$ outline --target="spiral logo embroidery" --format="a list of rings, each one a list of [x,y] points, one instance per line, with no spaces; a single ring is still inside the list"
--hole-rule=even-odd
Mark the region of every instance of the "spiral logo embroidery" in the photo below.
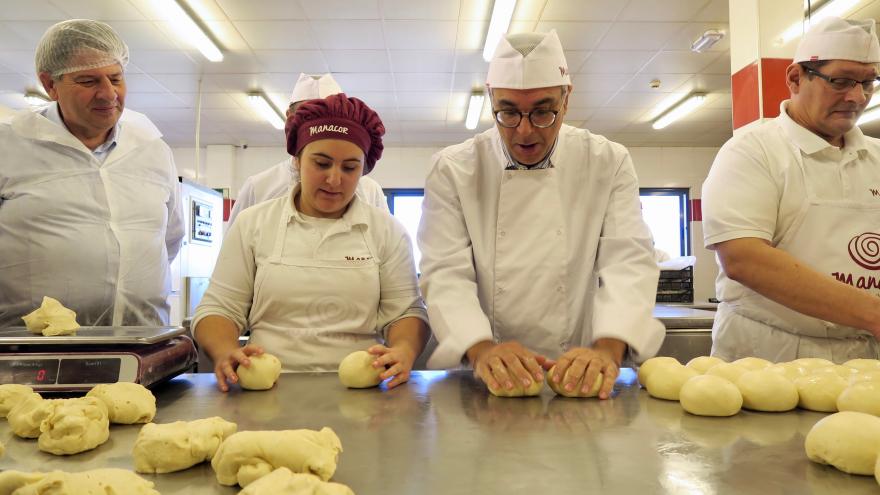
[[[355,305],[350,301],[342,297],[336,296],[322,296],[312,301],[307,308],[307,319],[312,328],[319,329],[326,329],[335,328],[341,323],[350,321],[357,316],[358,311]]]
[[[880,270],[880,234],[868,232],[853,237],[849,242],[848,248],[849,254],[855,263],[864,268],[870,270]]]

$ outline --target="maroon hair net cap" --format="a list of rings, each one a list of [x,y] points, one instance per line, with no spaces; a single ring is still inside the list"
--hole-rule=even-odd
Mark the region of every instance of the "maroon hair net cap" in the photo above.
[[[285,131],[287,139],[287,152],[296,157],[308,143],[323,139],[341,139],[351,142],[361,148],[364,153],[364,175],[368,174],[382,155],[383,148],[382,137],[386,131],[378,114],[358,98],[347,97],[343,92],[323,99],[308,100],[300,105],[295,112],[286,122]]]

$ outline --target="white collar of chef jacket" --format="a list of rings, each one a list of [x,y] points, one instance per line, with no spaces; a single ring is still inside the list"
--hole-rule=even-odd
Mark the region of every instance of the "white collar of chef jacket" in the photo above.
[[[781,126],[790,140],[801,150],[807,155],[811,155],[822,151],[834,147],[824,139],[794,121],[788,114],[786,109],[790,100],[786,100],[780,103],[780,112],[779,117]],[[867,149],[863,133],[858,126],[854,126],[851,130],[844,134],[845,149],[860,152],[867,152]]]
[[[369,213],[368,208],[359,198],[355,193],[349,206],[343,215],[339,220],[346,230],[350,230],[357,225],[363,225],[365,228],[369,226]],[[293,200],[294,196],[301,190],[301,183],[297,181],[289,188],[287,197],[289,200],[285,202],[284,210],[284,214],[288,220],[288,224],[292,221],[303,223],[307,222],[304,216],[295,208]]]

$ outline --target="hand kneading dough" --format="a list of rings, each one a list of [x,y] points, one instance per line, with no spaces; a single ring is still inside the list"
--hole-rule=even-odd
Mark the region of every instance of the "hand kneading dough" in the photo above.
[[[836,406],[839,411],[855,411],[880,416],[880,382],[870,381],[864,381],[851,384],[838,395]]]
[[[213,417],[189,422],[181,421],[165,424],[148,423],[142,427],[135,442],[132,454],[136,472],[141,473],[168,473],[186,469],[196,464],[212,459],[223,440],[237,431],[237,425],[218,417]]]
[[[315,474],[325,481],[331,478],[336,469],[338,455],[342,450],[341,442],[332,429],[325,427],[318,431],[304,429],[277,431],[246,431],[235,433],[222,442],[211,463],[220,484],[230,486],[237,484],[243,487],[278,468],[286,467],[294,472]]]
[[[239,383],[242,388],[250,390],[266,390],[271,388],[279,378],[281,371],[281,365],[280,361],[276,356],[264,353],[258,356],[249,356],[250,363],[249,367],[239,365],[236,371],[240,379]]]
[[[821,412],[835,412],[838,410],[837,405],[837,400],[841,393],[847,388],[848,384],[846,380],[835,373],[818,373],[798,378],[793,382],[797,388],[799,397],[798,406],[804,409]]]
[[[677,365],[662,365],[650,373],[647,379],[646,387],[649,394],[653,397],[661,399],[679,401],[680,391],[685,382],[694,377],[700,374],[696,371],[683,365],[679,364]]]
[[[770,371],[762,370],[748,372],[739,377],[736,384],[743,396],[743,407],[752,410],[770,412],[779,412],[792,410],[798,405],[799,397],[797,389],[793,383],[781,375]]]
[[[823,464],[829,464],[846,473],[864,475],[874,475],[878,454],[878,445],[880,445],[880,418],[860,412],[846,411],[830,415],[817,422],[808,433],[805,440],[805,450],[809,460]]]
[[[676,364],[681,365],[681,363],[676,359],[672,357],[661,356],[648,359],[641,364],[638,368],[638,381],[643,387],[646,386],[648,376],[658,367],[662,365]]]
[[[586,375],[586,371],[577,382],[573,390],[569,391],[565,390],[562,385],[568,377],[571,368],[568,369],[558,384],[551,381],[555,371],[555,365],[549,370],[547,382],[551,389],[557,394],[566,397],[579,398],[596,397],[598,394],[603,382],[603,374],[598,374],[592,386],[588,392],[584,393],[582,389]]]
[[[150,390],[140,384],[127,382],[120,382],[111,384],[98,384],[85,395],[89,397],[95,397],[103,401],[109,410],[109,419],[111,423],[120,424],[149,423],[156,415],[156,399]]]
[[[22,317],[28,330],[33,333],[47,336],[76,335],[76,330],[80,327],[76,321],[76,313],[65,307],[58,301],[50,297],[44,296],[40,307],[32,312]]]
[[[721,377],[710,375],[701,375],[689,379],[681,388],[679,398],[682,408],[689,413],[700,416],[731,416],[737,414],[742,407],[743,399],[739,389],[731,382]]]
[[[737,364],[751,371],[758,370],[765,368],[774,364],[769,361],[760,358],[752,357],[746,357],[733,361],[734,364]]]
[[[383,368],[375,368],[371,365],[378,357],[363,351],[355,351],[344,358],[340,363],[338,370],[338,375],[340,380],[343,385],[349,388],[368,388],[377,386],[383,380],[378,376],[386,370]]]
[[[40,425],[44,419],[48,416],[49,412],[48,406],[54,400],[45,400],[37,393],[31,393],[18,402],[7,414],[7,420],[14,434],[23,438],[37,438],[40,434]]]
[[[45,494],[64,495],[159,495],[159,491],[153,490],[154,484],[127,470],[110,468],[71,473],[56,471],[45,473],[36,472],[28,473],[16,471],[8,471],[0,472],[0,493],[15,495]]]
[[[109,423],[107,406],[100,399],[93,397],[84,397],[80,398],[52,400],[49,406],[49,413],[40,426],[41,433],[38,440],[38,449],[57,455],[70,455],[93,449],[107,441],[109,437]]]
[[[726,362],[720,358],[709,356],[700,356],[692,359],[685,365],[701,374],[703,374],[714,366]]]
[[[5,418],[13,406],[34,392],[32,388],[26,385],[12,384],[4,384],[0,386],[0,418]]]
[[[302,473],[294,473],[285,467],[277,469],[253,482],[241,491],[237,495],[273,495],[284,494],[307,495],[354,495],[354,493],[348,486],[338,483],[323,481],[315,475]]]
[[[747,368],[737,364],[731,363],[722,363],[714,366],[708,370],[707,370],[705,374],[714,376],[718,376],[727,380],[735,384],[741,375],[749,371]]]
[[[842,364],[845,366],[853,368],[859,371],[880,371],[880,360],[874,359],[852,359]]]
[[[544,377],[539,381],[535,381],[533,377],[531,384],[525,389],[518,380],[513,380],[513,389],[509,390],[506,388],[496,389],[492,387],[488,387],[491,394],[498,397],[531,397],[539,395],[544,386]]]

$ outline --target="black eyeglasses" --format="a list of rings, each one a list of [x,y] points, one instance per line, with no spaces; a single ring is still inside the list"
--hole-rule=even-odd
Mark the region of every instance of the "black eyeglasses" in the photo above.
[[[515,128],[519,126],[523,117],[527,116],[532,126],[539,128],[548,128],[554,124],[560,110],[539,109],[529,112],[521,112],[513,110],[493,110],[496,122],[503,127],[510,128]]]
[[[877,77],[861,81],[849,78],[835,77],[828,76],[816,70],[802,66],[807,73],[814,75],[826,81],[833,90],[840,92],[848,91],[857,85],[861,85],[863,91],[867,94],[872,94],[875,90],[875,85],[880,81],[880,77]]]

